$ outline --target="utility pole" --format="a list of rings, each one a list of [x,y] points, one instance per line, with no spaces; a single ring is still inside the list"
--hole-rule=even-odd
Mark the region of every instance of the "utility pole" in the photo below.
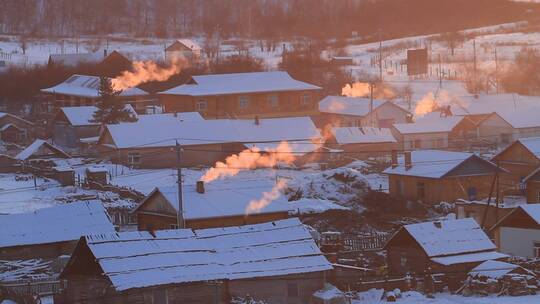
[[[382,58],[382,37],[380,28],[378,32],[379,42],[379,81],[382,82],[383,82],[383,75]]]
[[[373,120],[373,103],[374,87],[374,83],[372,82],[369,83],[370,95],[370,100],[369,117],[369,121],[370,127],[374,127]]]
[[[497,49],[496,47],[494,51],[495,59],[495,73],[496,93],[498,96],[499,92],[499,75],[498,62],[498,58]]]
[[[442,82],[443,78],[442,65],[441,55],[440,52],[438,57],[439,61],[439,89],[442,89]]]
[[[476,42],[474,38],[473,41],[473,65],[474,63],[473,72],[474,89],[474,93],[476,94],[478,93],[477,80],[477,66],[476,47]]]
[[[176,140],[176,144],[177,164],[177,174],[178,196],[178,203],[177,220],[177,224],[178,228],[185,228],[185,224],[183,214],[183,200],[182,181],[181,158],[181,147],[178,141],[179,140]]]

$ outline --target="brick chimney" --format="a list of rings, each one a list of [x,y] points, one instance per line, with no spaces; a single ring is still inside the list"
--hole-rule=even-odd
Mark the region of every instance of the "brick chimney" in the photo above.
[[[196,191],[201,194],[204,194],[205,192],[205,188],[204,181],[197,181],[196,184]]]
[[[408,170],[412,168],[412,161],[411,152],[409,151],[405,152],[404,153],[405,165],[405,169]]]
[[[392,168],[396,168],[398,165],[398,155],[397,150],[392,150],[391,153],[391,166]]]

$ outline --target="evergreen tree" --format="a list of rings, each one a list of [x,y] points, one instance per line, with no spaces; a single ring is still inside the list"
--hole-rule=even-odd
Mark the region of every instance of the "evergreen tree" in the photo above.
[[[124,104],[119,100],[118,96],[122,91],[115,91],[111,81],[108,77],[101,76],[100,79],[100,83],[98,89],[100,99],[97,105],[98,110],[93,115],[93,122],[98,122],[104,125],[107,124],[116,124],[120,122],[131,121],[136,121],[137,119],[130,110],[128,110]]]

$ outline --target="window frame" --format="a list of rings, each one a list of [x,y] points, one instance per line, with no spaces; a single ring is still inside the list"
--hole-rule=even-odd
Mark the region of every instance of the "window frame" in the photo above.
[[[536,258],[540,258],[540,241],[534,241],[533,244],[533,256]]]
[[[243,95],[238,98],[238,105],[239,109],[245,109],[249,108],[250,103],[250,99],[249,96]]]
[[[273,108],[275,108],[279,107],[279,96],[276,94],[271,94],[273,95],[268,95],[267,100],[269,106]]]
[[[312,95],[308,93],[304,93],[303,95],[302,93],[302,105],[307,106],[312,104]]]
[[[133,165],[137,165],[141,164],[141,162],[142,156],[140,152],[128,152],[127,156],[127,160],[128,164]],[[136,159],[137,159],[137,161],[133,161]]]
[[[208,110],[208,104],[206,100],[204,99],[200,99],[196,101],[196,111],[201,111],[203,112]]]

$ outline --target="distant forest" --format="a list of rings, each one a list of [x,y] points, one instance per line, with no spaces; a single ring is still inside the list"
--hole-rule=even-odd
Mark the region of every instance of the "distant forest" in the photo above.
[[[33,37],[54,36],[101,35],[123,33],[138,37],[158,37],[163,38],[205,34],[208,38],[217,34],[224,39],[233,36],[272,39],[297,37],[326,38],[348,38],[354,32],[363,37],[377,37],[379,32],[386,38],[417,34],[443,32],[527,19],[540,13],[537,4],[520,3],[507,0],[0,0],[0,34],[20,34]]]

